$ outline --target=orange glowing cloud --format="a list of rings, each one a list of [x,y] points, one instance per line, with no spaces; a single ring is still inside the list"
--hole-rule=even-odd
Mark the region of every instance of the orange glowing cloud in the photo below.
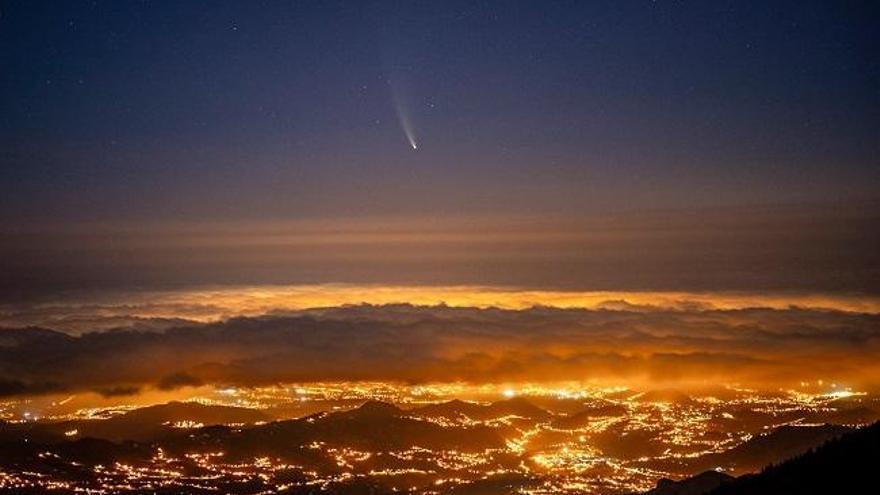
[[[257,286],[200,288],[182,290],[116,293],[44,302],[25,309],[18,307],[5,307],[0,314],[0,326],[41,325],[74,331],[82,331],[125,326],[133,319],[182,319],[202,322],[217,321],[236,316],[255,316],[314,308],[330,308],[348,305],[372,305],[409,304],[416,306],[443,306],[467,308],[493,308],[516,310],[537,307],[565,309],[596,309],[642,311],[672,310],[676,311],[713,310],[731,310],[751,308],[787,309],[792,307],[873,314],[880,313],[880,297],[867,295],[825,294],[718,292],[559,291],[477,286],[406,286],[322,284],[318,285]]]

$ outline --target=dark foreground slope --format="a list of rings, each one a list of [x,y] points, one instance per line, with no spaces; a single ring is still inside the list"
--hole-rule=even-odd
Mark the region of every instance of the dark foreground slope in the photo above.
[[[877,476],[877,470],[880,466],[880,422],[830,441],[817,449],[775,466],[766,467],[760,474],[743,476],[712,491],[711,495],[762,495],[859,494],[880,493],[880,480]]]
[[[833,439],[814,449],[779,464],[766,467],[759,473],[733,478],[718,474],[705,473],[677,482],[665,481],[646,495],[788,495],[867,494],[880,493],[880,479],[875,471],[880,467],[880,421],[870,426],[862,428]]]

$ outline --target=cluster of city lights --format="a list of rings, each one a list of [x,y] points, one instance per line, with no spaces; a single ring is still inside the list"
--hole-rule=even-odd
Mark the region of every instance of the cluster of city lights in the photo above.
[[[519,494],[594,494],[636,492],[650,489],[659,478],[687,475],[686,461],[730,449],[769,429],[784,425],[811,425],[804,419],[814,414],[836,410],[838,400],[876,401],[866,393],[832,385],[802,384],[791,389],[767,393],[727,386],[722,397],[715,394],[691,394],[681,401],[618,387],[598,387],[574,383],[469,385],[465,384],[404,385],[391,383],[316,383],[256,388],[226,387],[187,399],[196,404],[243,407],[290,415],[279,420],[309,415],[305,422],[314,425],[337,411],[351,410],[367,400],[388,402],[400,408],[400,416],[449,429],[488,428],[503,436],[504,446],[474,451],[430,448],[417,444],[405,449],[372,451],[347,445],[342,437],[333,442],[316,441],[302,447],[328,462],[323,468],[268,455],[237,459],[222,449],[170,453],[159,445],[150,459],[118,461],[107,465],[84,466],[59,454],[49,446],[38,458],[42,461],[90,470],[89,475],[72,478],[34,469],[0,471],[0,488],[10,490],[34,488],[64,492],[112,493],[162,490],[225,490],[219,487],[255,487],[253,493],[285,491],[297,487],[328,488],[362,478],[400,492],[431,494],[476,481],[507,478],[521,480]],[[43,410],[14,413],[29,405],[18,400],[1,403],[0,408],[9,424],[84,422],[98,422],[124,415],[139,406],[128,404],[52,413],[58,402]],[[454,399],[465,398],[465,405],[483,411],[475,416],[460,411],[447,414],[427,414],[421,408]],[[616,452],[608,444],[647,435],[657,448],[638,453]],[[163,422],[163,427],[181,434],[196,432],[210,425],[189,418]],[[542,414],[515,413],[496,405],[526,403]],[[734,427],[745,413],[765,418],[755,425]],[[267,422],[233,423],[225,425],[239,432]],[[79,428],[69,428],[62,433],[70,442],[84,437]]]

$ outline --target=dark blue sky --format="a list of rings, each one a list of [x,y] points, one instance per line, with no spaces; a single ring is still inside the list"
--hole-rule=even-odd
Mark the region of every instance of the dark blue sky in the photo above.
[[[0,273],[0,295],[55,288],[214,283],[468,283],[580,288],[739,290],[880,291],[880,62],[880,16],[876,2],[614,1],[395,2],[193,1],[0,1]],[[406,125],[418,149],[412,149],[402,125]]]
[[[99,219],[140,218],[270,217],[291,218],[404,212],[449,213],[639,209],[870,199],[877,191],[880,115],[877,8],[869,2],[343,2],[9,1],[0,1],[0,176],[4,217]],[[394,97],[410,112],[420,150],[409,149],[395,112]],[[389,80],[404,88],[394,95]]]

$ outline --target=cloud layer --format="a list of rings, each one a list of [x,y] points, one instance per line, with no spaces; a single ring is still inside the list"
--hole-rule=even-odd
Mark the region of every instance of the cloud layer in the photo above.
[[[805,380],[826,379],[849,385],[872,386],[880,382],[880,315],[807,309],[667,310],[639,311],[536,308],[513,310],[396,305],[376,306],[363,305],[233,319],[211,323],[188,323],[161,330],[122,330],[84,333],[78,336],[36,328],[0,330],[0,395],[92,390],[109,395],[130,393],[147,388],[166,390],[204,384],[255,385],[305,381],[358,380],[506,382],[511,381],[594,380],[646,386],[708,386],[724,382],[771,388]]]
[[[563,309],[605,309],[639,311],[675,311],[728,310],[754,308],[785,309],[792,307],[880,314],[880,296],[867,294],[778,292],[566,291],[483,286],[422,286],[318,284],[314,285],[278,285],[203,287],[158,291],[117,291],[86,293],[66,293],[36,301],[0,304],[0,327],[39,326],[74,333],[123,328],[146,330],[161,330],[193,322],[213,322],[235,317],[290,313],[307,309],[369,304],[378,306],[403,303],[421,306],[445,306],[478,308],[527,309],[535,306]]]

